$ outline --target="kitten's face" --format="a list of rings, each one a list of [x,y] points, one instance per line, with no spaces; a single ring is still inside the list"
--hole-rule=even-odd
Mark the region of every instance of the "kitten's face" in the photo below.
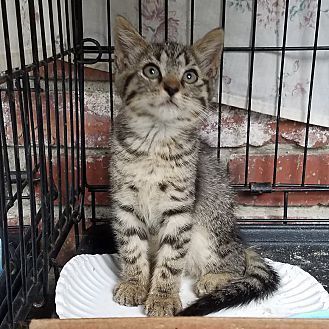
[[[222,37],[221,30],[217,29],[211,32],[220,31],[220,35],[211,35],[208,39],[189,47],[175,43],[155,44],[148,44],[133,28],[124,18],[120,17],[117,19],[116,34],[116,56],[118,71],[116,83],[121,97],[127,108],[138,116],[153,117],[157,120],[166,121],[176,120],[193,122],[200,119],[204,116],[214,80],[218,67]],[[205,45],[211,50],[205,49]],[[201,56],[197,53],[202,52]]]
[[[169,120],[172,119],[187,119],[193,116],[199,116],[205,109],[208,96],[208,87],[209,83],[202,73],[190,49],[181,45],[172,43],[161,45],[149,45],[139,59],[134,65],[127,67],[128,74],[124,74],[125,86],[122,94],[123,100],[132,110],[141,115],[153,115],[161,119]]]

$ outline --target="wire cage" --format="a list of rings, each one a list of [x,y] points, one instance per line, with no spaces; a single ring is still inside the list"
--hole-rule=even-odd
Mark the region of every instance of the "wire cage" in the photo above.
[[[79,0],[1,0],[0,12],[1,16],[0,38],[3,42],[4,57],[0,66],[0,202],[2,265],[0,280],[0,328],[16,328],[20,322],[25,320],[32,307],[42,310],[50,295],[50,277],[58,278],[59,270],[56,258],[69,234],[73,232],[76,250],[86,251],[81,240],[87,236],[86,219],[90,218],[94,228],[99,227],[96,200],[98,194],[106,192],[110,186],[90,183],[86,156],[85,83],[86,67],[96,63],[104,63],[107,67],[108,106],[113,120],[115,104],[114,98],[112,61],[114,52],[111,30],[113,0],[97,1],[106,9],[104,22],[108,38],[104,44],[86,34],[84,27],[86,7],[96,6],[94,2]],[[283,195],[282,214],[279,218],[244,218],[240,220],[242,232],[251,243],[262,246],[264,253],[274,259],[290,261],[306,268],[326,286],[328,282],[325,257],[328,246],[329,219],[325,218],[310,222],[305,215],[302,219],[289,216],[290,195],[297,193],[324,193],[329,190],[329,184],[307,184],[306,173],[310,151],[309,143],[313,88],[317,56],[320,51],[329,54],[329,45],[319,45],[318,41],[322,10],[321,0],[316,1],[316,6],[313,45],[287,46],[287,35],[291,4],[284,2],[282,39],[279,46],[258,46],[256,42],[257,34],[257,17],[259,1],[247,1],[251,13],[250,28],[250,44],[246,46],[224,46],[224,54],[237,53],[248,53],[248,82],[246,114],[246,139],[243,147],[244,173],[243,181],[234,185],[237,191],[246,194],[261,195],[267,193],[279,193]],[[285,62],[287,55],[296,51],[311,54],[312,58],[310,71],[307,112],[302,147],[301,176],[299,181],[282,184],[278,179],[278,165],[280,154],[280,139],[282,99],[284,88]],[[253,182],[250,176],[252,146],[250,142],[252,118],[252,102],[255,64],[257,66],[256,53],[280,53],[276,107],[273,161],[269,164],[272,178],[270,182]],[[189,12],[188,42],[193,43],[198,26],[194,23],[198,3],[193,0],[183,2]],[[223,83],[219,83],[216,105],[218,128],[218,157],[221,159]],[[158,5],[163,7],[163,41],[170,40],[170,0],[157,1]],[[225,29],[227,22],[225,14],[232,1],[222,0],[217,23]],[[143,35],[143,6],[147,6],[143,0],[133,2],[138,14],[137,27]],[[114,251],[109,238],[104,236],[105,229],[100,226],[107,251]],[[301,264],[290,255],[297,253],[307,260]],[[90,195],[90,216],[86,214],[86,194]],[[224,64],[222,60],[219,81],[223,81]],[[101,238],[94,232],[93,240]]]

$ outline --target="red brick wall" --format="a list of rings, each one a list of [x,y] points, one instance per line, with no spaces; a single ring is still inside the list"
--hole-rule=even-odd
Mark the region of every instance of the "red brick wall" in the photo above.
[[[90,69],[85,70],[85,120],[87,167],[87,178],[89,184],[109,184],[108,174],[110,118],[108,73]],[[275,141],[276,122],[275,118],[253,112],[251,119],[251,142],[248,174],[250,182],[272,182]],[[223,106],[222,111],[222,161],[225,161],[233,183],[244,183],[244,177],[247,116],[246,111]],[[280,145],[277,172],[277,183],[288,183],[297,184],[301,182],[305,128],[304,124],[286,120],[282,120],[280,124],[279,139]],[[311,184],[329,184],[329,129],[311,126],[309,133],[309,152],[306,170],[305,182]],[[282,212],[278,207],[283,206],[283,193],[256,195],[241,193],[238,198],[240,205],[239,214],[243,217],[271,217],[282,216]],[[289,193],[289,205],[293,206],[292,216],[321,218],[327,209],[323,206],[329,205],[329,194],[321,192],[311,192],[307,193]],[[100,217],[106,216],[106,207],[110,201],[105,193],[99,193],[96,197]],[[54,115],[54,103],[53,94],[51,94],[52,122],[53,132],[51,141],[55,142]],[[216,121],[211,124],[205,126],[205,135],[217,130]],[[62,95],[60,94],[59,109],[62,127]],[[7,121],[9,141],[10,142],[11,130],[9,121]],[[90,204],[91,198],[89,192],[86,199],[87,205]],[[42,97],[43,106],[45,106],[45,96],[43,92]],[[67,93],[66,102],[69,109],[69,98]],[[68,129],[70,124],[68,115]],[[63,141],[63,133],[60,140]],[[5,113],[9,111],[5,108]]]

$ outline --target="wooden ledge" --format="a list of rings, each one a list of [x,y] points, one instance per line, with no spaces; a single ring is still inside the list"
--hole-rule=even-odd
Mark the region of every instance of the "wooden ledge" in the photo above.
[[[32,320],[29,329],[36,329],[104,329],[293,329],[329,329],[329,320],[319,319],[281,319],[259,318],[216,318],[190,317],[186,318],[182,317],[176,318],[122,318],[100,319],[83,319],[61,320]]]

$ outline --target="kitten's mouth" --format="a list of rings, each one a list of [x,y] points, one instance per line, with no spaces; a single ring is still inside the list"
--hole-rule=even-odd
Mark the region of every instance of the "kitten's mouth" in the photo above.
[[[178,106],[174,101],[174,100],[170,98],[171,99],[169,99],[162,104],[165,105],[173,105],[178,108]]]

